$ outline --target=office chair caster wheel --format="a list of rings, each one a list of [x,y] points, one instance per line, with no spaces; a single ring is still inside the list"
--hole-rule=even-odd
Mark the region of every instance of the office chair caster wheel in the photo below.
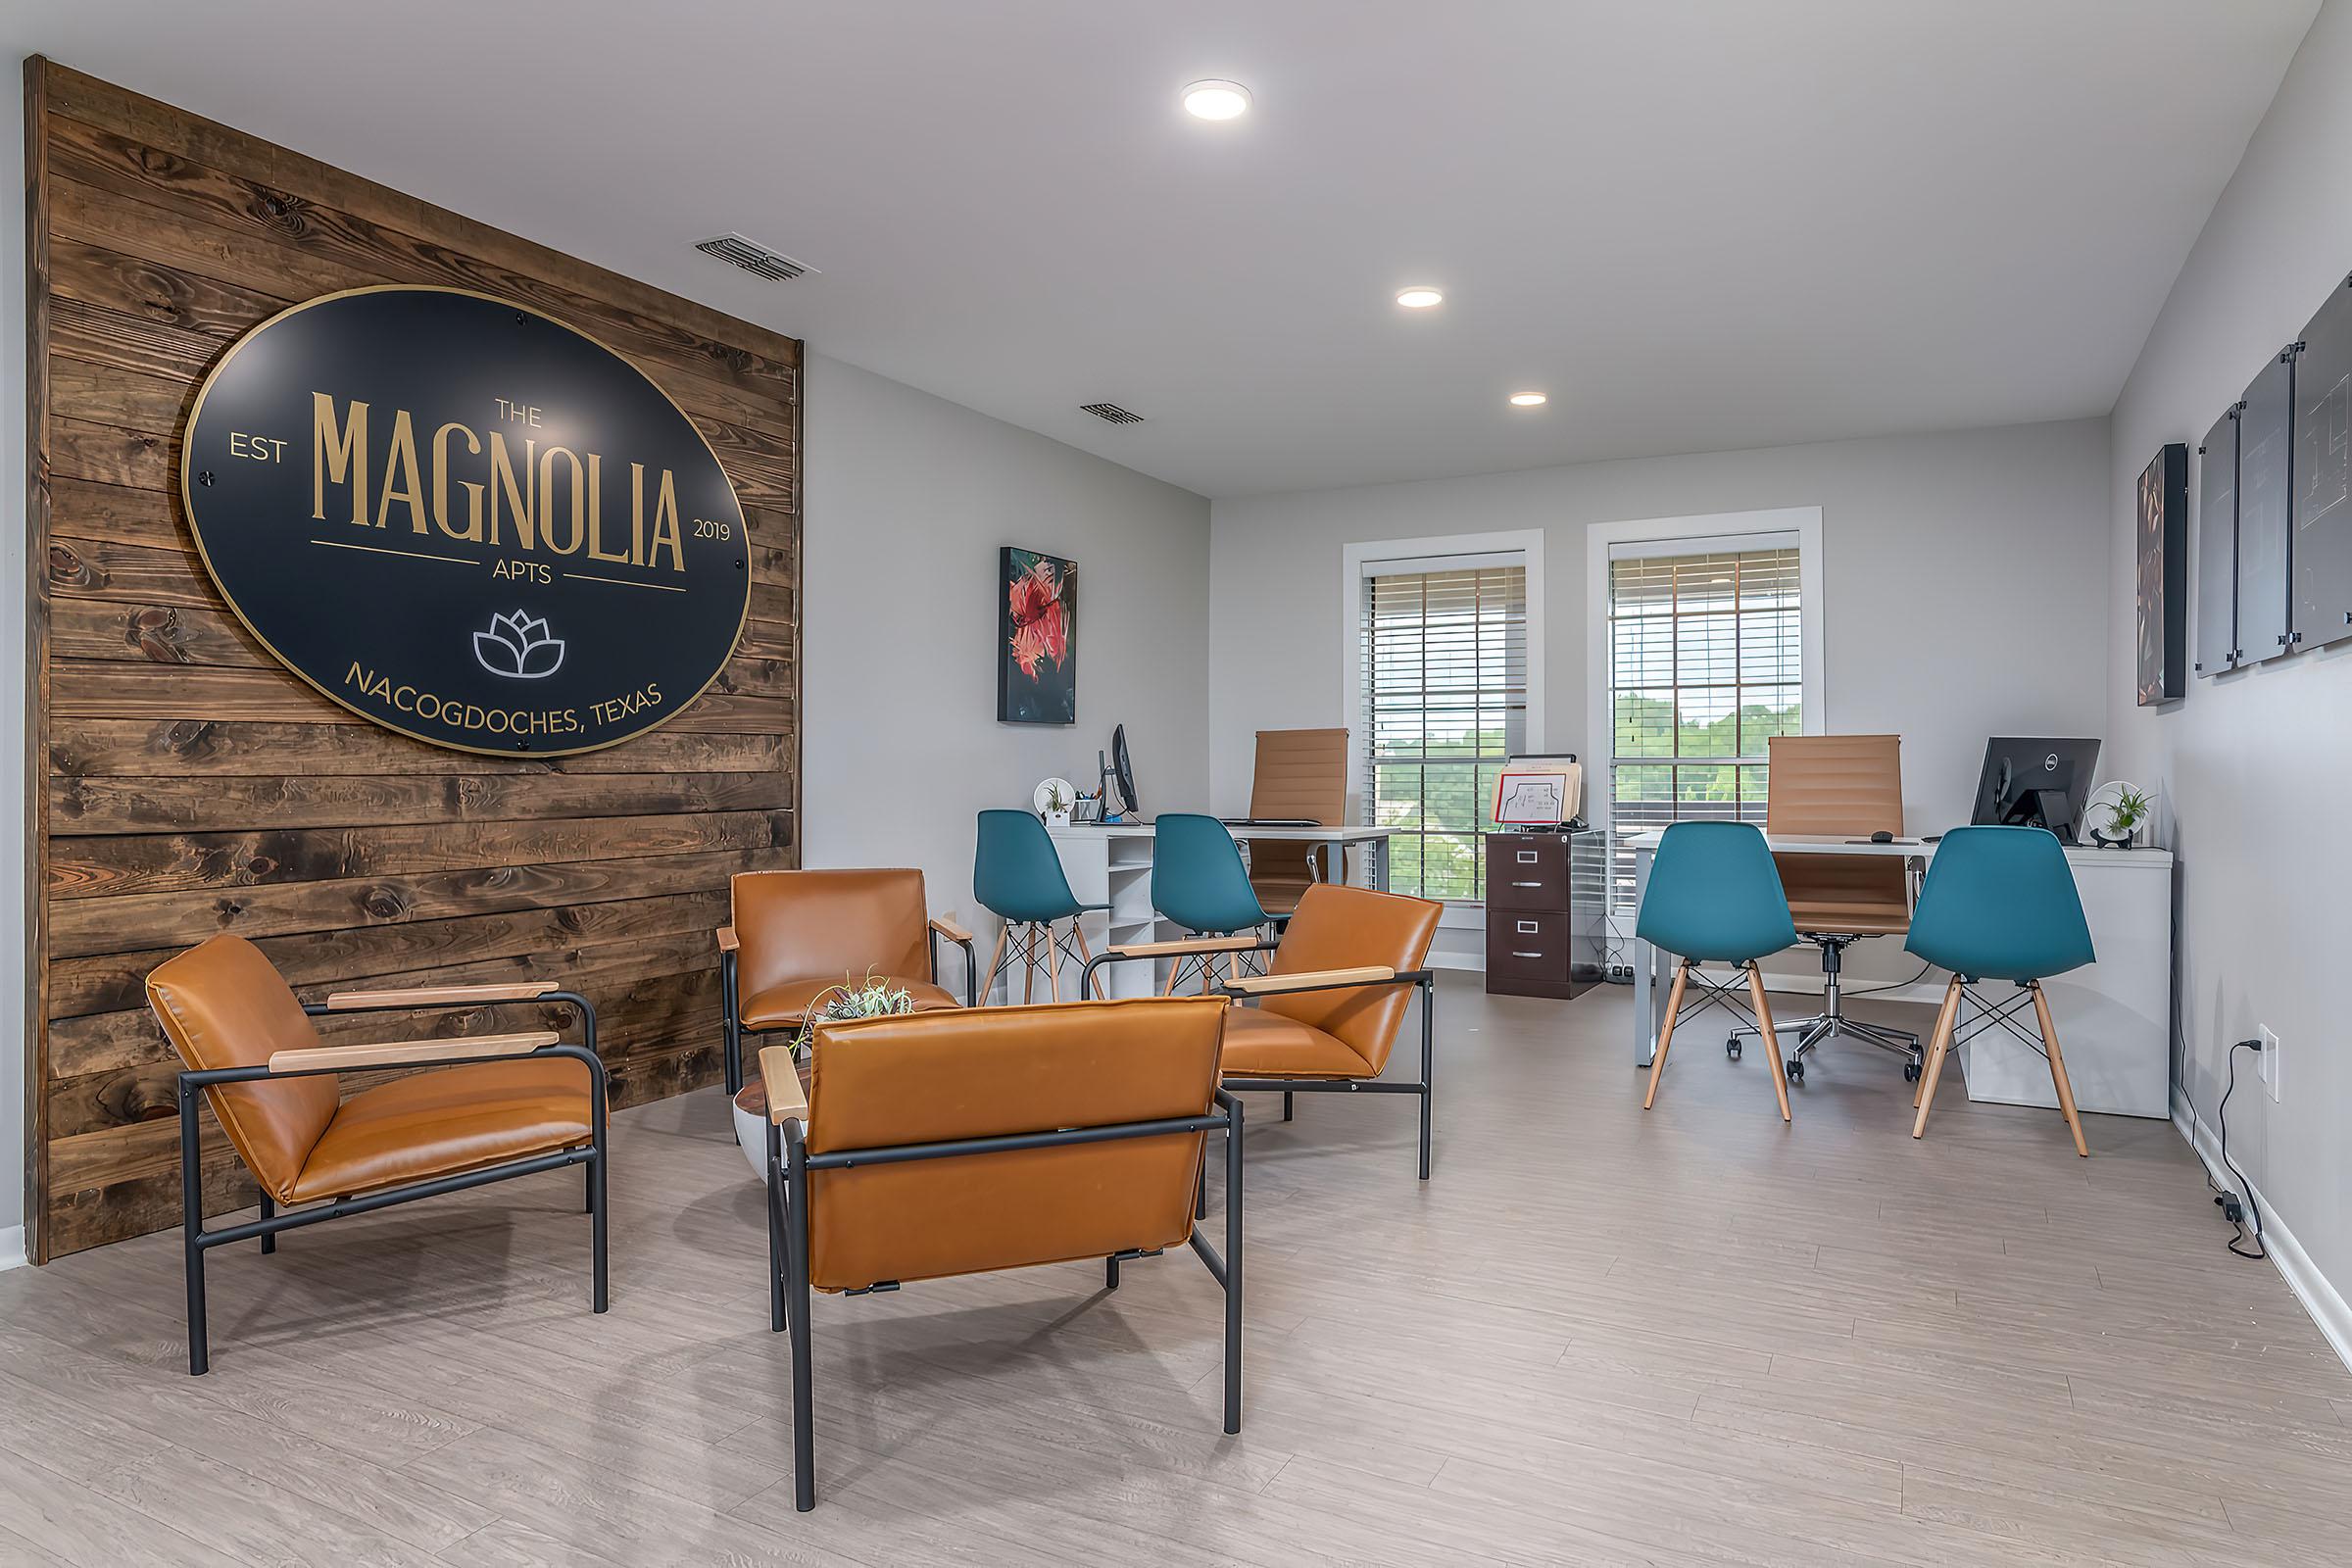
[[[1742,1056],[1743,1049],[1742,1043],[1736,1037],[1727,1038],[1726,1047],[1727,1055],[1730,1059],[1739,1060]]]
[[[1788,1081],[1792,1084],[1801,1084],[1804,1079],[1804,1065],[1801,1059],[1790,1059],[1786,1063],[1785,1071]]]
[[[1905,1061],[1903,1068],[1903,1074],[1906,1082],[1915,1082],[1921,1077],[1923,1069],[1921,1063],[1914,1061]]]

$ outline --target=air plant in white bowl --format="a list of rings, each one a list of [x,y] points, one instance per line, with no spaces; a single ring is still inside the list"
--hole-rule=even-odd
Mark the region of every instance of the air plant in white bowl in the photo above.
[[[806,1059],[819,1023],[911,1013],[915,1010],[912,996],[904,986],[898,985],[870,970],[862,980],[849,980],[822,993],[807,1013],[804,1023],[792,1042],[796,1059]]]

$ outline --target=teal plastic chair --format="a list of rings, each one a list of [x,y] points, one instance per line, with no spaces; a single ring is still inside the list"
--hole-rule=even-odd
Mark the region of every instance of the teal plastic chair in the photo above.
[[[1660,839],[1639,909],[1637,936],[1679,958],[1652,1063],[1643,1109],[1652,1105],[1690,984],[1694,978],[1705,995],[1691,1015],[1713,1004],[1748,1014],[1766,1049],[1783,1121],[1790,1120],[1786,1075],[1757,960],[1798,941],[1776,866],[1762,832],[1748,822],[1690,821],[1670,824]],[[1730,963],[1743,970],[1753,1013],[1741,1005],[1731,986],[1710,980],[1697,966],[1704,962]]]
[[[1194,813],[1163,813],[1155,819],[1151,893],[1153,907],[1160,916],[1195,936],[1226,937],[1259,930],[1272,922],[1250,880],[1248,870],[1233,835],[1217,818]],[[1171,968],[1166,989],[1172,994],[1186,974],[1196,968],[1205,988],[1215,955],[1200,955],[1179,958]],[[1237,956],[1228,953],[1229,978],[1236,978]]]
[[[1015,962],[1024,966],[1024,1003],[1033,999],[1037,967],[1046,967],[1052,1000],[1059,1001],[1058,976],[1063,957],[1083,967],[1090,956],[1080,921],[1083,913],[1108,909],[1108,904],[1082,905],[1070,888],[1051,837],[1040,818],[1027,810],[998,808],[979,811],[973,886],[975,900],[1004,922],[980,995],[986,998],[998,977]],[[1054,929],[1063,919],[1071,922],[1065,932]]]
[[[2058,838],[2042,827],[1972,826],[1946,832],[1930,863],[1906,942],[1906,951],[1951,973],[1916,1100],[1915,1138],[1924,1135],[1937,1080],[1951,1047],[1999,1027],[2046,1056],[2057,1099],[2080,1156],[2088,1152],[2042,981],[2094,962],[2095,953],[2071,867]],[[1954,1036],[1963,996],[1976,1004],[1978,1015],[1964,1035]],[[2015,993],[1995,1000],[1978,989],[1984,981],[2006,981]],[[2028,1034],[2014,1016],[2031,1004],[2039,1037]]]

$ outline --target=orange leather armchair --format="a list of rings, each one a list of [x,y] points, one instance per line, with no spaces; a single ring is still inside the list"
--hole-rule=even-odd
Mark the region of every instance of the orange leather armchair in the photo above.
[[[908,991],[918,1011],[976,1004],[976,955],[970,933],[951,920],[928,917],[922,873],[914,868],[749,871],[730,878],[731,922],[717,930],[725,1019],[725,1087],[730,1096],[743,1089],[742,1035],[800,1029],[828,992],[872,974]],[[936,939],[942,935],[965,949],[967,993],[962,1004],[938,985]]]
[[[1225,1432],[1241,1428],[1242,1108],[1217,1084],[1226,1001],[1214,997],[1096,1002],[900,1015],[817,1026],[805,1093],[788,1046],[768,1046],[760,1056],[769,1108],[766,1152],[772,1329],[790,1331],[797,1508],[814,1506],[810,1292],[865,1295],[927,1279],[1102,1257],[1106,1289],[1118,1288],[1121,1263],[1188,1243],[1224,1289]],[[1225,1245],[1221,1255],[1193,1225],[1206,1134],[1227,1131]]]
[[[258,1239],[266,1254],[283,1231],[526,1174],[584,1164],[586,1208],[592,1217],[593,1311],[607,1310],[606,1184],[607,1075],[595,1050],[594,1010],[585,998],[541,982],[331,993],[322,1003],[301,1004],[258,948],[224,933],[159,965],[145,980],[150,1007],[187,1069],[177,1075],[190,1372],[201,1376],[209,1366],[203,1257],[213,1248]],[[585,1044],[567,1045],[553,1031],[322,1047],[310,1019],[324,1014],[528,1003],[569,1005],[581,1019]],[[260,1188],[260,1219],[212,1231],[203,1229],[198,1104],[205,1098]],[[342,1099],[341,1071],[427,1067]]]
[[[1230,1090],[1282,1092],[1285,1121],[1293,1119],[1296,1092],[1412,1094],[1420,1099],[1419,1177],[1429,1178],[1432,1135],[1431,1081],[1434,1046],[1434,974],[1423,966],[1443,909],[1436,902],[1327,882],[1306,888],[1277,944],[1247,937],[1194,939],[1111,947],[1087,966],[1132,960],[1270,950],[1266,974],[1236,979],[1219,988],[1225,996],[1256,1005],[1237,1008],[1226,1024],[1222,1082]],[[1420,993],[1421,1058],[1418,1082],[1382,1079],[1413,990]]]

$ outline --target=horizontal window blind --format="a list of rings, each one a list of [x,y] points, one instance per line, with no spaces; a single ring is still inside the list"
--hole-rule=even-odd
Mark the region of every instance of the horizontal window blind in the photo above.
[[[1683,818],[1764,820],[1769,737],[1802,730],[1802,666],[1799,552],[1794,543],[1677,554],[1669,542],[1610,562],[1608,592],[1611,732],[1609,777],[1611,833],[1610,903],[1613,909],[1632,908],[1634,858],[1622,845],[1625,835]]]
[[[1525,749],[1527,691],[1526,567],[1513,557],[1491,557],[1477,562],[1402,571],[1366,565],[1361,604],[1364,773],[1373,822],[1391,829],[1390,873],[1393,890],[1433,899],[1476,901],[1483,898],[1484,834],[1492,829],[1491,807],[1496,774],[1509,756]]]

